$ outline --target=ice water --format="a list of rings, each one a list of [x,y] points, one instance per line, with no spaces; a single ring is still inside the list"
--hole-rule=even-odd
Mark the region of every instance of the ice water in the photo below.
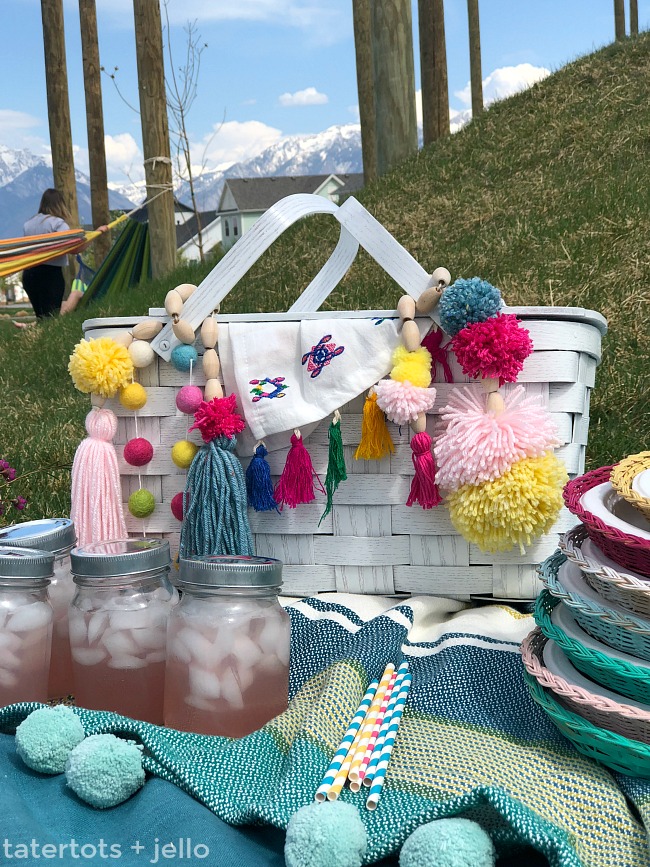
[[[47,698],[53,613],[44,590],[35,592],[0,591],[0,706],[25,701],[45,702]]]
[[[70,559],[68,555],[55,561],[54,574],[48,589],[48,596],[54,613],[48,691],[48,698],[53,699],[65,697],[73,693],[73,677],[68,622],[68,609],[75,592],[75,588],[70,570]]]

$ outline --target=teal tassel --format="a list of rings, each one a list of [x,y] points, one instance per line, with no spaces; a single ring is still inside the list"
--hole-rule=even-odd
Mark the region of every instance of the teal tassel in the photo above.
[[[243,467],[234,452],[237,439],[220,435],[200,448],[189,469],[185,489],[189,498],[182,526],[179,553],[181,558],[216,554],[235,555],[254,555],[255,551],[247,514],[247,495]]]
[[[333,496],[341,482],[347,480],[340,421],[340,414],[336,410],[328,432],[329,449],[328,454],[328,464],[325,482],[325,486],[327,497],[326,507],[320,520],[319,525],[330,512],[333,506]]]

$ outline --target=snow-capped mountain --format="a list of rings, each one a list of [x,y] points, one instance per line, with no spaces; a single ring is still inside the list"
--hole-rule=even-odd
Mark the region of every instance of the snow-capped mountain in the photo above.
[[[12,181],[25,171],[39,165],[46,165],[46,161],[44,157],[35,155],[26,149],[14,150],[0,144],[0,187],[1,187]]]

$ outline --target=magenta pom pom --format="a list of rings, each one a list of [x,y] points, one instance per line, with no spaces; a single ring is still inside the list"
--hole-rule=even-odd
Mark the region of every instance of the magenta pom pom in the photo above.
[[[490,378],[499,380],[499,385],[516,380],[523,367],[524,360],[533,352],[533,345],[528,332],[520,323],[515,314],[499,314],[492,318],[466,326],[452,338],[451,345],[464,373],[473,378]]]
[[[187,492],[179,492],[171,499],[171,510],[173,515],[177,520],[182,522],[184,517],[184,497],[188,497]]]
[[[133,466],[143,466],[149,463],[153,456],[154,450],[152,445],[146,438],[134,438],[127,442],[123,451],[124,460],[129,464]]]
[[[419,414],[431,411],[435,402],[436,392],[435,388],[425,388],[414,386],[407,380],[403,381],[397,381],[390,379],[385,379],[378,382],[374,387],[377,397],[377,404],[387,417],[391,421],[398,425],[403,425],[417,418]]]
[[[431,448],[432,442],[430,435],[426,431],[414,434],[411,440],[412,456],[415,471],[406,505],[411,506],[416,502],[425,509],[433,508],[442,502],[436,483],[436,467]]]
[[[505,409],[497,416],[486,411],[487,395],[467,389],[452,391],[448,405],[442,409],[442,419],[446,426],[444,432],[438,437],[434,450],[437,466],[437,482],[442,490],[454,491],[466,484],[475,485],[498,478],[520,459],[541,457],[559,444],[556,426],[537,396],[527,396],[523,386],[518,386],[504,398]]]
[[[203,395],[202,391],[198,386],[192,385],[188,385],[181,388],[176,397],[176,405],[179,410],[186,414],[194,414],[198,409],[203,399]]]
[[[245,428],[245,423],[243,419],[236,411],[236,397],[234,393],[226,397],[214,399],[208,402],[202,401],[195,414],[195,423],[190,427],[190,431],[197,429],[200,430],[203,440],[207,443],[219,436],[224,436],[231,439]]]

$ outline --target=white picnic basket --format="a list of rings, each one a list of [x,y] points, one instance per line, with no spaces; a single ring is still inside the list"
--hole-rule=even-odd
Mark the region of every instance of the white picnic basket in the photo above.
[[[332,511],[319,526],[325,498],[281,513],[248,511],[257,553],[278,558],[284,563],[284,592],[295,596],[327,591],[384,594],[436,594],[462,598],[531,599],[538,591],[537,565],[557,548],[558,534],[575,525],[575,519],[564,509],[553,532],[543,537],[522,556],[518,551],[486,553],[465,541],[453,528],[445,505],[429,510],[406,505],[413,469],[408,429],[390,426],[396,453],[380,461],[353,460],[360,438],[364,394],[342,407],[342,431],[348,478],[337,490]],[[281,233],[298,219],[317,213],[331,214],[341,225],[340,239],[330,259],[287,313],[219,316],[220,322],[251,323],[326,318],[397,318],[397,311],[347,311],[319,313],[318,308],[347,272],[361,245],[397,283],[396,296],[405,292],[417,298],[430,283],[430,277],[413,258],[353,197],[340,207],[317,195],[292,195],[268,210],[222,259],[185,304],[182,317],[196,329]],[[164,309],[153,308],[148,316],[165,322],[165,327],[151,343],[158,356],[149,367],[138,371],[138,378],[148,391],[147,405],[136,416],[115,399],[107,403],[120,419],[116,438],[128,532],[169,538],[172,549],[178,549],[180,525],[169,510],[172,497],[184,487],[184,474],[171,460],[171,445],[187,436],[188,419],[176,408],[175,395],[190,380],[168,362],[176,341]],[[541,394],[559,428],[562,445],[558,452],[572,477],[583,472],[589,420],[589,402],[607,323],[599,313],[578,308],[512,307],[529,330],[536,350],[526,362],[519,381],[529,393]],[[152,460],[146,467],[132,467],[123,460],[121,446],[136,435],[147,437],[156,449]],[[324,479],[328,452],[328,417],[305,440],[316,470]],[[125,501],[143,483],[158,501],[154,513],[145,521],[130,516]],[[109,335],[134,326],[141,318],[88,319],[83,325],[85,337]],[[436,418],[454,386],[436,377],[437,399],[428,427],[435,437]],[[289,447],[289,432],[284,447],[267,456],[275,480],[281,473]],[[454,358],[449,359],[455,382],[467,382]],[[193,383],[204,384],[199,365]],[[198,431],[188,437],[200,443]],[[197,352],[204,351],[198,339]]]

